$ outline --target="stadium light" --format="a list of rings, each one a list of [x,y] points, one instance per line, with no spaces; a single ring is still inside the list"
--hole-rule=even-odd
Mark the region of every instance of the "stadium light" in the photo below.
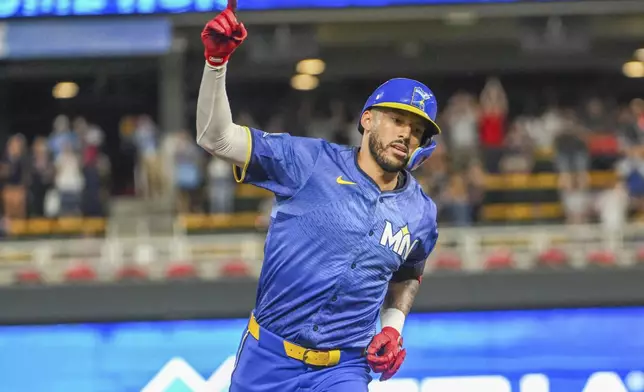
[[[303,91],[307,91],[312,90],[318,87],[319,83],[319,79],[315,76],[304,74],[299,74],[292,77],[291,81],[291,85],[293,89]]]
[[[55,99],[70,99],[75,97],[78,95],[79,87],[77,83],[71,82],[62,82],[55,85],[53,89],[52,94]]]
[[[325,70],[326,66],[324,61],[320,59],[304,59],[297,63],[296,69],[297,73],[301,74],[314,75],[318,75],[322,74]]]
[[[640,61],[644,62],[644,48],[641,48],[635,51],[635,58]]]
[[[626,77],[633,78],[640,78],[644,77],[644,62],[638,61],[629,61],[623,65],[623,72]]]

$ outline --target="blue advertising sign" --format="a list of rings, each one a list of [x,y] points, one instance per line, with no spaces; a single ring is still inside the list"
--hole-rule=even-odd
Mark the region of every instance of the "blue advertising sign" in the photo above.
[[[197,12],[210,12],[223,9],[226,5],[227,0],[0,0],[0,18],[60,16],[153,14],[163,14]],[[467,3],[498,3],[521,2],[527,0],[240,0],[239,5],[240,10],[310,9],[317,8],[375,7],[414,5],[430,5]],[[548,1],[568,1],[566,0],[544,0]]]
[[[83,57],[133,56],[156,55],[166,53],[170,50],[172,43],[172,27],[170,21],[164,17],[153,17],[144,19],[116,18],[94,20],[81,20],[66,21],[57,19],[40,21],[7,21],[4,36],[5,50],[0,56],[12,59],[41,59]]]
[[[425,392],[644,392],[644,308],[613,308],[609,309],[572,309],[415,314],[409,317],[404,333],[408,356],[396,378],[383,383],[375,381],[369,386],[372,391]],[[45,326],[18,326],[0,327],[0,390],[16,392],[112,392],[135,391],[150,392],[227,391],[236,351],[247,320],[169,321]]]

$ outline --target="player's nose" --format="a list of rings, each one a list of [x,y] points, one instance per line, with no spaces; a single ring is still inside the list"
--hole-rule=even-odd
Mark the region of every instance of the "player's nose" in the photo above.
[[[404,122],[399,125],[397,131],[397,136],[402,139],[406,140],[406,141],[410,139],[412,132],[412,125],[409,123]]]

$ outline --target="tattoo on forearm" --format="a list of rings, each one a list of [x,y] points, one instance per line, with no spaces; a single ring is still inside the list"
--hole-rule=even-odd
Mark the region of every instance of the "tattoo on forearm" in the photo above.
[[[402,311],[405,315],[409,314],[419,288],[421,283],[416,279],[410,279],[399,282],[390,282],[384,305],[385,308],[396,308]]]

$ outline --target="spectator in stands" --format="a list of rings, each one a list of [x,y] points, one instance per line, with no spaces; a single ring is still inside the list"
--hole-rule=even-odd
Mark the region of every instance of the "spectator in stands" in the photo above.
[[[628,120],[632,129],[633,135],[632,134],[633,141],[635,141],[639,144],[644,144],[644,100],[640,99],[634,99],[629,106],[629,112],[630,114]]]
[[[587,189],[575,187],[573,189],[567,190],[560,195],[561,201],[563,207],[566,223],[571,224],[583,224],[587,223],[591,212],[591,200],[590,195]]]
[[[104,216],[103,203],[106,181],[109,177],[110,168],[109,161],[105,155],[101,152],[100,147],[102,143],[102,134],[96,131],[96,127],[89,127],[85,136],[85,144],[83,150],[83,173],[85,186],[83,191],[82,204],[82,211],[85,216]]]
[[[134,131],[134,139],[137,150],[138,158],[138,166],[143,183],[144,195],[149,198],[161,196],[163,192],[163,175],[158,151],[159,147],[159,140],[158,131],[152,119],[146,115],[138,116],[136,127]]]
[[[81,195],[85,185],[85,182],[82,170],[81,160],[75,152],[72,142],[67,142],[62,146],[62,150],[57,157],[55,161],[56,174],[55,175],[55,184],[56,190],[60,203],[59,216],[71,216],[80,215],[80,211]]]
[[[189,131],[179,131],[177,144],[174,157],[175,172],[175,184],[178,192],[177,197],[177,208],[180,213],[198,212],[200,203],[199,198],[200,188],[202,184],[201,161],[201,151],[193,141]]]
[[[545,110],[541,116],[532,120],[526,120],[525,127],[530,137],[534,143],[536,151],[535,152],[541,156],[551,156],[554,143],[556,137],[561,131],[565,122],[562,111],[557,106],[551,106]]]
[[[78,145],[79,141],[76,134],[71,131],[70,122],[69,118],[64,115],[60,115],[55,118],[53,125],[53,129],[49,139],[49,149],[54,159],[58,158],[58,154],[62,151],[64,146],[68,144],[75,150],[78,150]]]
[[[449,181],[442,199],[443,207],[447,216],[447,222],[455,226],[469,226],[472,222],[472,214],[466,180],[464,176],[460,173],[456,173],[449,178]]]
[[[101,147],[103,144],[105,136],[104,131],[96,124],[87,122],[87,120],[83,117],[77,117],[74,121],[74,130],[80,139],[81,143],[81,147],[88,146],[94,146]]]
[[[618,180],[612,188],[601,191],[596,200],[595,207],[601,225],[606,232],[616,232],[622,229],[627,222],[629,206],[629,197],[627,189],[623,181]]]
[[[586,142],[593,164],[594,170],[609,170],[614,167],[615,159],[620,151],[619,141],[617,137],[615,119],[607,113],[603,102],[598,99],[592,99],[587,103],[585,111],[582,114],[582,125],[586,130]]]
[[[620,152],[625,155],[631,147],[639,145],[644,145],[644,127],[640,128],[636,120],[634,113],[630,107],[627,106],[620,108],[617,120],[617,131],[620,144]]]
[[[468,197],[470,204],[472,219],[473,222],[477,222],[479,219],[481,209],[482,209],[486,191],[485,175],[482,164],[477,161],[472,161],[467,172]]]
[[[589,156],[585,138],[584,128],[578,123],[575,114],[571,110],[564,113],[564,121],[563,125],[555,139],[555,163],[559,176],[559,188],[561,192],[567,192],[576,189],[586,189],[588,182]]]
[[[10,137],[7,143],[5,156],[2,162],[1,170],[3,187],[2,191],[4,211],[7,218],[24,219],[26,216],[27,194],[27,186],[29,179],[29,166],[26,151],[26,142],[23,135],[19,134]]]
[[[640,98],[632,100],[630,106],[637,125],[640,131],[644,133],[644,99],[638,99]]]
[[[579,224],[586,223],[589,217],[590,207],[590,198],[588,190],[589,178],[589,156],[586,141],[586,132],[584,127],[580,124],[574,111],[569,110],[564,112],[564,122],[560,132],[555,139],[555,163],[558,173],[558,187],[561,201],[567,224]]]
[[[36,217],[45,217],[45,198],[48,191],[52,188],[55,174],[55,171],[48,148],[46,138],[40,137],[35,139],[32,145],[31,170],[30,177],[30,215]]]
[[[534,161],[532,143],[525,129],[522,127],[520,122],[516,121],[511,124],[504,142],[504,149],[500,164],[501,171],[505,173],[530,173],[532,169]]]
[[[444,131],[447,138],[447,143],[450,149],[450,157],[453,161],[453,164],[459,169],[465,169],[469,163],[469,159],[477,159],[479,143],[477,129],[479,118],[478,104],[472,95],[465,93],[457,93],[451,97],[445,110],[442,115],[441,120],[445,125]]]
[[[229,213],[233,212],[235,192],[235,188],[231,172],[231,165],[224,161],[213,156],[210,159],[208,165],[208,183],[209,209],[211,213]]]
[[[432,156],[419,170],[414,173],[417,179],[427,194],[431,196],[435,200],[439,210],[443,207],[442,199],[449,180],[449,167],[445,148],[442,144],[438,144],[437,147]]]
[[[505,137],[506,118],[508,111],[508,103],[506,94],[500,81],[496,78],[489,78],[486,83],[480,95],[480,106],[479,131],[481,144],[484,150],[485,164],[488,171],[497,172],[499,160]]]
[[[587,102],[584,113],[582,117],[582,123],[585,128],[592,133],[601,134],[612,133],[613,125],[610,117],[606,112],[603,102],[597,98],[593,98]]]
[[[628,155],[617,164],[617,172],[618,176],[625,184],[629,194],[632,199],[632,204],[638,212],[644,212],[644,146],[637,146],[628,150]]]
[[[84,145],[86,141],[85,140],[89,133],[90,127],[87,121],[84,117],[79,116],[74,119],[72,123],[72,130],[74,139],[78,141],[78,143],[74,145],[74,148],[77,148],[79,153],[81,152]]]

